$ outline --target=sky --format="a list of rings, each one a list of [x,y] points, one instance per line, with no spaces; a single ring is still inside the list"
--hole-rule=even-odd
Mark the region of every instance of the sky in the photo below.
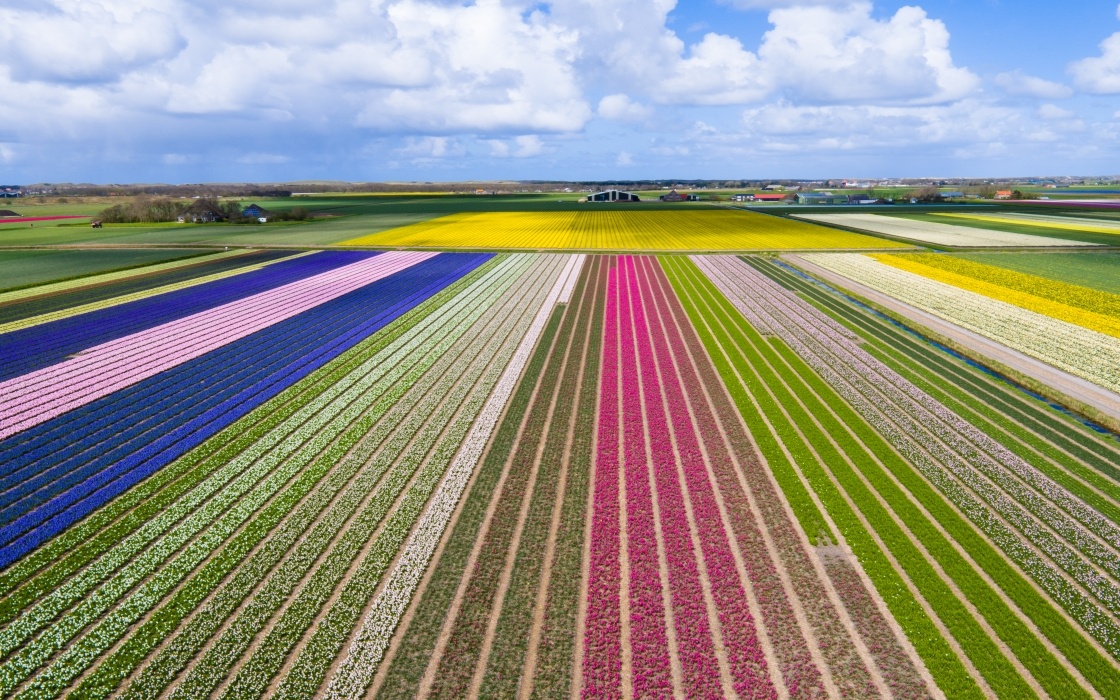
[[[982,177],[1120,174],[1120,8],[1114,0],[928,0],[919,4],[861,0],[343,0],[0,0],[0,185],[46,182],[276,182],[300,180],[394,181]]]

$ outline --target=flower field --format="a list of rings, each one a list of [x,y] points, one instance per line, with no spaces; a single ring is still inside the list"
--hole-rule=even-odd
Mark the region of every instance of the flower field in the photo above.
[[[1120,687],[1120,439],[1099,433],[932,345],[772,257],[542,253],[347,250],[219,253],[0,294],[0,495],[0,696],[27,698],[490,698],[749,697],[753,698],[1118,697]],[[802,257],[965,323],[1001,329],[1003,343],[1054,336],[1087,373],[1108,378],[1107,344],[1072,352],[1098,333],[1005,301],[978,302],[934,274],[950,274],[1103,317],[1112,313],[1096,289],[1069,297],[1061,283],[945,257],[819,253]]]
[[[952,256],[931,254],[918,254],[909,256],[879,255],[874,258],[888,265],[1008,303],[1102,333],[1120,338],[1120,296],[1097,290],[994,267]]]
[[[1120,391],[1120,342],[1114,337],[1053,317],[882,263],[866,256],[816,254],[805,257],[811,262],[984,336],[1115,392]]]
[[[1018,225],[1052,229],[1112,234],[1120,234],[1120,222],[1098,219],[1063,216],[1035,215],[1031,214],[1013,213],[994,215],[985,215],[950,213],[944,213],[938,215],[958,219],[996,223],[1008,223]]]
[[[943,246],[968,248],[973,247],[1043,247],[1092,246],[1097,244],[1039,235],[1032,235],[982,228],[912,219],[896,216],[872,214],[800,214],[795,217],[807,221],[833,224],[917,242]]]
[[[617,250],[668,251],[736,250],[883,249],[907,247],[896,242],[817,226],[779,217],[738,210],[713,209],[697,211],[589,211],[548,213],[498,212],[454,214],[346,241],[342,245],[352,246],[511,249]]]

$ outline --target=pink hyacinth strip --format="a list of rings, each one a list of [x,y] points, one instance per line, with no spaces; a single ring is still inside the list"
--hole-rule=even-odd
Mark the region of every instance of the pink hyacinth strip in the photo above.
[[[689,391],[697,391],[700,382],[691,371],[682,335],[673,322],[668,302],[661,289],[650,281],[663,274],[653,259],[641,257],[639,281],[643,296],[648,307],[652,344],[657,360],[687,489],[687,495],[694,517],[713,598],[717,608],[729,666],[736,693],[743,698],[772,698],[777,696],[767,671],[766,661],[749,608],[746,592],[740,579],[731,547],[731,538],[723,523],[713,485],[704,464],[701,442],[722,443],[722,437],[702,397],[692,399],[693,413],[689,410],[689,401],[685,395],[682,376],[692,380]],[[661,491],[663,520],[666,509],[684,516],[683,497],[679,489],[668,485]],[[678,636],[683,639],[684,631],[678,620]],[[703,685],[691,684],[698,696]],[[679,375],[674,364],[674,356],[681,369]],[[716,679],[713,674],[708,681],[713,684]],[[718,693],[718,686],[711,689],[713,693]]]
[[[0,440],[186,362],[428,259],[438,253],[391,252],[379,255],[93,347],[66,361],[0,383]]]
[[[638,697],[665,697],[672,694],[670,659],[660,573],[652,490],[649,481],[651,465],[647,459],[639,370],[639,352],[646,339],[636,337],[635,324],[642,322],[640,302],[634,305],[631,272],[632,260],[625,256],[619,258],[620,292],[620,324],[623,447],[627,515],[631,639],[634,695]],[[650,432],[655,440],[664,437],[664,428],[650,425]],[[668,542],[666,548],[668,557],[676,556]]]
[[[587,611],[583,644],[582,693],[583,698],[612,698],[621,696],[621,647],[620,594],[621,590],[619,492],[618,483],[619,466],[618,359],[618,327],[619,311],[617,266],[608,271],[604,323],[593,496]]]

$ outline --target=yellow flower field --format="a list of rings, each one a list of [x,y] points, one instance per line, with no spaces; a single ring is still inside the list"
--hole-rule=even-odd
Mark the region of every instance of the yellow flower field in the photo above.
[[[1046,219],[1041,217],[1037,218],[951,213],[937,213],[938,216],[960,219],[993,223],[1011,224],[1031,227],[1084,232],[1101,233],[1116,235],[1120,234],[1120,229],[1114,226],[1094,225],[1090,223],[1072,223],[1052,218]]]
[[[948,255],[936,254],[917,254],[909,255],[879,254],[872,256],[884,264],[967,290],[1032,311],[1102,333],[1120,338],[1120,296],[1101,291],[987,265]]]
[[[515,212],[463,213],[446,216],[345,241],[342,245],[492,249],[497,248],[654,251],[807,250],[909,248],[907,244],[751,212],[713,209],[708,211],[680,211],[664,210],[642,211]]]

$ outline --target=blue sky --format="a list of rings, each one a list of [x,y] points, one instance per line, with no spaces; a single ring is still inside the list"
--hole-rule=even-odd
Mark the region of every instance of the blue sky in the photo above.
[[[1116,1],[940,0],[912,4],[864,0],[559,0],[550,3],[527,0],[330,0],[0,0],[0,182],[193,182],[210,181],[717,178],[1120,174],[1120,9]]]

